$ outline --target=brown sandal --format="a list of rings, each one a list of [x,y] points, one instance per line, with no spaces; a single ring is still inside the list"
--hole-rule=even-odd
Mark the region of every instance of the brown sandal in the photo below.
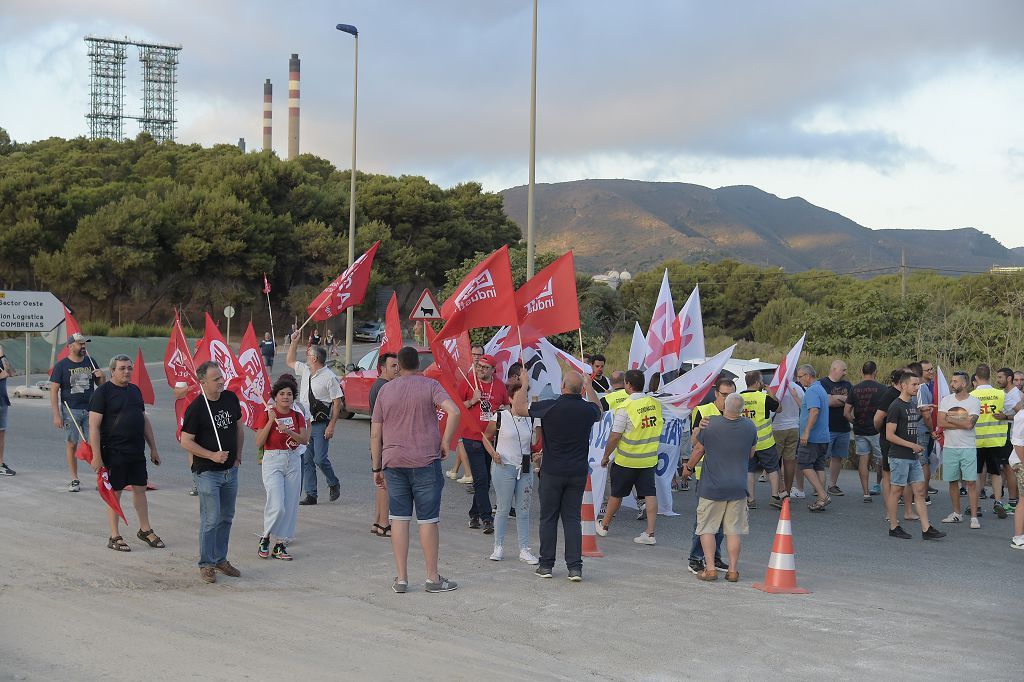
[[[145,531],[141,529],[137,532],[137,537],[148,544],[151,548],[164,548],[165,545],[159,536],[158,537],[152,529]],[[150,535],[154,539],[150,540]]]
[[[122,536],[117,536],[108,539],[108,548],[121,552],[130,552],[131,548],[123,540]]]

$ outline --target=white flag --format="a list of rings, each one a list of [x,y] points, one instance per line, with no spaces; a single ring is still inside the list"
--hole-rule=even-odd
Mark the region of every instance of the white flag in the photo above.
[[[775,374],[772,379],[767,388],[769,393],[775,396],[780,404],[791,384],[793,375],[799,362],[806,336],[805,332],[787,354],[776,370]]]
[[[680,418],[687,418],[692,410],[697,407],[714,385],[725,365],[731,358],[736,346],[735,344],[683,375],[678,377],[661,388],[661,394],[654,396],[662,403],[663,408]]]
[[[629,353],[629,357],[627,369],[643,369],[645,365],[645,360],[649,350],[646,339],[638,322],[635,322],[633,336]]]
[[[648,369],[661,372],[667,372],[677,367],[674,343],[674,325],[676,317],[666,268],[664,273],[657,301],[653,313],[646,340],[649,348],[645,363]]]
[[[679,363],[697,360],[701,361],[706,357],[702,316],[698,283],[674,321],[674,346]]]

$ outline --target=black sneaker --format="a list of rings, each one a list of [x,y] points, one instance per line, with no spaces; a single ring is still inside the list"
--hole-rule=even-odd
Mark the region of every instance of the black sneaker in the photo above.
[[[338,484],[329,486],[329,501],[337,501],[340,497],[340,483]]]
[[[299,501],[299,505],[317,505],[317,496],[307,495],[303,499]]]
[[[688,569],[692,574],[697,575],[703,571],[705,567],[704,561],[696,559],[690,559],[688,562]]]
[[[922,539],[928,540],[931,539],[940,539],[946,536],[946,533],[939,531],[931,526],[927,530],[922,532]]]
[[[568,569],[568,580],[575,582],[580,582],[583,580],[582,573],[582,569]]]
[[[468,523],[468,527],[471,529],[481,529],[481,523],[479,517],[471,517]]]
[[[932,501],[930,495],[926,495],[926,506],[930,506],[932,503]]]
[[[724,571],[728,571],[728,565],[719,557],[714,557],[714,565],[716,569],[721,572]]]
[[[269,558],[271,550],[270,545],[270,536],[265,536],[260,539],[258,550],[258,557],[265,559]]]
[[[509,513],[509,517],[514,518],[516,517],[516,511],[514,507],[511,507]]]
[[[930,486],[927,489],[927,494],[929,495],[933,495],[938,494],[938,490]]]
[[[484,521],[483,524],[483,534],[487,534],[489,535],[494,533],[494,525],[493,521]]]
[[[979,494],[979,499],[988,499],[988,496],[986,492],[985,488],[982,488]]]
[[[960,487],[959,491],[959,495],[962,497],[967,497],[968,493],[965,487]]]
[[[896,528],[889,530],[889,536],[902,539],[911,539],[912,536],[904,530],[901,526],[897,526]]]
[[[996,501],[993,506],[993,511],[999,519],[1003,519],[1007,518],[1007,513],[1005,508],[1000,501]]]
[[[12,469],[5,463],[1,463],[0,466],[0,475],[7,476],[13,476],[17,473]]]
[[[538,567],[535,571],[535,575],[542,578],[553,578],[552,569],[549,567],[538,566]]]

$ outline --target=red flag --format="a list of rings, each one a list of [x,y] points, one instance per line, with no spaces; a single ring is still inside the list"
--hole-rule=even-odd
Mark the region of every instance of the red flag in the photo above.
[[[263,273],[263,278],[264,282],[263,293],[268,295],[271,291],[271,287],[267,278],[266,273]]]
[[[133,376],[131,383],[135,384],[140,389],[145,404],[150,405],[155,405],[155,394],[154,389],[146,368],[141,348],[142,347],[138,347],[137,356],[135,362]]]
[[[580,321],[573,255],[570,251],[539,272],[515,293],[515,298],[522,344],[527,345],[543,337],[580,328]]]
[[[110,484],[109,479],[108,471],[106,467],[101,467],[97,474],[97,487],[101,498],[111,509],[115,511],[126,524],[128,523],[120,504]]]
[[[371,248],[357,259],[307,306],[307,312],[313,321],[323,321],[341,313],[348,308],[362,303],[366,295],[373,261],[380,243],[379,239]]]
[[[80,326],[72,315],[70,310],[65,304],[65,315],[66,337],[69,338],[74,334],[81,333]],[[59,352],[56,357],[55,362],[65,358],[69,356],[69,349],[66,344]],[[48,371],[48,374],[52,373],[53,368],[52,365]]]
[[[397,298],[397,295],[393,293],[386,310],[384,334],[382,340],[379,351],[380,355],[387,353],[396,353],[402,348],[402,335]]]
[[[222,372],[227,389],[237,392],[244,380],[243,370],[237,358],[224,339],[210,315],[206,312],[204,336],[198,344],[196,353],[193,359],[196,367],[203,363],[211,360],[215,362]]]
[[[165,375],[169,386],[173,389],[177,384],[182,383],[189,388],[187,394],[175,401],[175,410],[177,427],[176,436],[179,440],[185,411],[194,398],[199,395],[200,389],[195,372],[195,365],[179,320],[177,311],[172,331],[165,353],[164,364]]]
[[[256,430],[256,417],[263,411],[271,395],[270,385],[268,375],[253,327],[250,321],[243,337],[238,360],[242,369],[243,377],[239,392],[240,402],[242,409],[244,421],[249,428]]]
[[[514,325],[518,323],[515,304],[515,295],[507,246],[503,246],[479,263],[463,280],[441,307],[441,315],[447,322],[437,337],[441,340],[452,338],[472,328],[492,326]]]
[[[460,425],[472,432],[482,435],[479,426],[479,419],[473,417],[460,399],[456,388],[460,374],[455,362],[442,343],[439,342],[439,336],[434,333],[431,327],[427,325],[427,337],[428,343],[439,371],[435,373],[436,378],[458,407],[461,415]],[[443,435],[443,422],[440,426]]]
[[[93,456],[93,451],[90,445],[86,439],[81,439],[74,453],[76,458],[88,464],[91,464]]]

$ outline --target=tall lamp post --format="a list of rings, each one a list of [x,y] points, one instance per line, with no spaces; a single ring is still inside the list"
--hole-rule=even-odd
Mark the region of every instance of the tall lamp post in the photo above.
[[[350,204],[348,248],[348,264],[350,268],[355,260],[355,231],[356,209],[356,157],[357,123],[358,71],[358,30],[354,25],[338,23],[335,29],[354,36],[354,69],[353,92],[352,141]],[[347,368],[352,361],[352,354],[354,315],[353,307],[348,307],[346,314],[345,364]]]
[[[534,197],[535,189],[536,124],[536,93],[537,71],[537,32],[538,0],[534,0],[533,7],[532,42],[531,89],[530,111],[528,199],[527,216],[527,279],[534,277],[535,263],[535,201]]]

